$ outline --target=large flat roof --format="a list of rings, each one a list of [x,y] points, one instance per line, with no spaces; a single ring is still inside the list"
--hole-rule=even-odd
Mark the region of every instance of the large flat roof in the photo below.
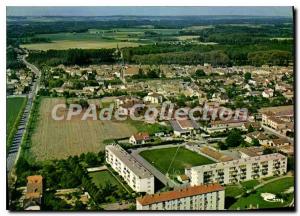
[[[136,160],[120,146],[118,145],[112,144],[114,145],[108,145],[107,144],[106,149],[110,151],[118,158],[133,172],[138,176],[141,178],[149,178],[153,176],[145,167]]]

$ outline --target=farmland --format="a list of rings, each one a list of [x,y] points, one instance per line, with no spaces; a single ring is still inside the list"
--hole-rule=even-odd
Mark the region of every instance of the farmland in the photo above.
[[[135,47],[141,45],[141,44],[133,42],[128,42],[108,41],[87,41],[81,40],[83,41],[63,40],[57,40],[59,41],[54,41],[50,43],[39,43],[27,44],[21,45],[21,47],[26,48],[30,50],[43,50],[43,51],[52,49],[59,50],[64,50],[72,48],[84,49],[88,49],[113,48],[117,48],[117,45],[119,48],[126,47]]]
[[[89,49],[112,48],[134,47],[147,44],[152,43],[158,40],[162,37],[171,37],[168,39],[177,40],[175,39],[183,40],[192,39],[196,36],[183,36],[180,38],[172,37],[177,35],[180,29],[165,29],[143,28],[120,28],[116,29],[111,29],[107,30],[101,29],[90,29],[86,32],[77,33],[75,32],[70,32],[47,34],[39,34],[34,37],[39,38],[45,38],[51,42],[32,43],[22,44],[21,47],[26,48],[30,50],[48,50],[52,49],[59,50],[63,50],[73,48]]]
[[[63,159],[71,155],[78,155],[85,152],[97,152],[105,149],[104,140],[128,137],[137,131],[133,126],[125,122],[106,121],[94,120],[90,118],[84,121],[81,120],[82,114],[75,117],[68,121],[68,120],[57,121],[51,118],[51,112],[55,104],[65,103],[65,99],[61,98],[43,98],[41,103],[37,125],[32,136],[32,142],[31,151],[37,160]],[[66,110],[59,110],[59,115],[66,115]]]
[[[184,174],[184,170],[185,168],[189,168],[193,166],[197,166],[201,165],[210,164],[214,162],[203,156],[184,148],[185,147],[179,147],[179,150],[176,146],[171,148],[167,148],[150,150],[143,151],[139,154],[143,157],[154,166],[163,173],[165,174],[168,172],[168,168],[169,170],[169,174],[173,175]],[[169,169],[169,167],[172,162],[171,168]]]
[[[7,111],[6,118],[7,118],[6,123],[7,131],[6,130],[7,139],[13,128],[16,123],[18,116],[24,107],[26,100],[26,98],[24,97],[10,97],[12,98],[7,98]]]

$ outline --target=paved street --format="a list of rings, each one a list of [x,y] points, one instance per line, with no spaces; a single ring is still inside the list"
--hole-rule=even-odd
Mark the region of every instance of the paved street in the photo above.
[[[291,138],[283,135],[279,133],[275,130],[271,128],[264,125],[262,125],[263,129],[267,132],[271,133],[279,137],[288,139],[293,145],[294,141],[292,138]]]
[[[27,66],[30,69],[36,74],[36,80],[31,87],[30,91],[28,95],[28,100],[25,108],[21,118],[15,135],[14,136],[12,143],[7,153],[7,162],[6,160],[7,166],[7,172],[9,173],[12,169],[16,162],[21,148],[20,148],[25,129],[28,122],[29,117],[35,95],[37,94],[39,88],[40,76],[40,71],[33,65],[29,63],[25,59],[27,55],[25,55],[21,57],[23,61]]]

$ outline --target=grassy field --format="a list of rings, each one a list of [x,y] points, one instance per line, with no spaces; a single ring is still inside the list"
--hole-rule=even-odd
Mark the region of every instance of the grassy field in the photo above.
[[[253,206],[251,207],[260,208],[278,208],[283,207],[290,203],[292,201],[294,193],[290,193],[287,198],[283,203],[279,202],[270,202],[264,201],[260,194],[265,192],[270,193],[276,194],[285,192],[288,189],[292,186],[294,186],[294,178],[292,177],[287,177],[267,184],[262,187],[257,189],[258,190],[253,193],[249,194],[238,199],[234,204],[230,206],[229,210],[244,209],[249,208],[251,204]]]
[[[178,148],[177,147],[174,147],[170,148],[156,149],[143,151],[139,154],[143,157],[154,166],[163,173],[166,174],[168,170],[168,168],[169,170],[169,174],[173,175],[184,174],[184,170],[185,168],[189,168],[193,166],[197,166],[202,165],[214,163],[213,161],[207,158],[189,150],[185,149],[184,147],[180,147],[176,155],[176,152]],[[170,166],[171,162],[172,162],[172,165]],[[169,169],[169,167],[169,166],[172,167]]]
[[[18,116],[24,107],[26,100],[26,98],[24,97],[9,97],[11,98],[7,98],[7,104],[6,109],[7,107],[6,118],[6,124],[7,132],[6,130],[7,138],[11,132],[13,128],[16,123]]]
[[[145,123],[141,121],[136,121],[129,119],[127,121],[128,123],[136,128],[138,132],[147,132],[151,135],[152,135],[159,132],[167,132],[171,130],[171,129],[170,125],[166,125],[166,126],[158,124],[158,123],[151,124]]]
[[[61,98],[44,98],[42,100],[39,112],[39,118],[34,132],[32,136],[32,144],[31,151],[37,160],[58,159],[62,159],[72,155],[78,155],[85,152],[97,152],[104,149],[105,145],[103,141],[110,139],[118,139],[128,137],[137,131],[135,127],[125,122],[107,121],[93,120],[90,118],[84,121],[81,120],[82,114],[75,117],[68,121],[68,120],[57,121],[51,118],[51,112],[55,104],[65,103],[65,99]],[[66,110],[59,110],[57,114],[66,116]]]
[[[104,187],[107,182],[108,182],[114,186],[116,186],[121,189],[123,189],[122,185],[121,185],[115,177],[107,170],[104,171],[96,172],[89,173],[89,175],[92,179],[96,186],[100,188],[100,187]]]
[[[259,184],[259,181],[257,180],[248,180],[250,181],[241,182],[241,185],[247,190],[253,189],[255,186]]]
[[[244,189],[242,187],[238,186],[234,186],[236,185],[232,186],[226,186],[225,189],[225,193],[226,197],[235,197],[243,193],[244,193]]]

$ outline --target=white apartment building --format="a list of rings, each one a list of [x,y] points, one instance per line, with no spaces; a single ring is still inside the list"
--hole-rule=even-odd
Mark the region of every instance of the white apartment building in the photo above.
[[[118,145],[107,145],[105,149],[106,151],[106,162],[111,165],[112,168],[121,175],[126,182],[134,191],[139,192],[145,192],[148,194],[154,194],[154,176],[145,168],[128,153],[122,148]]]
[[[212,183],[227,184],[233,184],[238,182],[250,180],[263,178],[271,176],[281,175],[287,172],[287,159],[284,155],[277,153],[271,154],[258,156],[239,159],[226,162],[222,162],[218,163],[193,167],[190,170],[186,169],[186,174],[190,177],[192,186],[197,185]]]
[[[136,209],[139,210],[224,210],[225,194],[224,187],[218,184],[211,184],[209,185],[205,185],[190,187],[182,189],[172,191],[164,192],[156,194],[143,196],[136,199]]]

